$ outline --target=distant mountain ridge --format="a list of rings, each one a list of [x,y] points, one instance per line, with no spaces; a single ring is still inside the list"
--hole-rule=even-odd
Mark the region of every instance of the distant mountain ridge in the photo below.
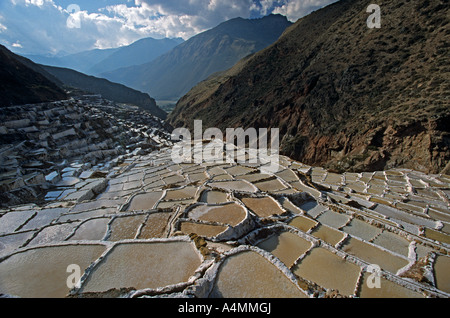
[[[402,167],[430,173],[450,173],[450,103],[448,98],[450,90],[449,75],[450,13],[447,1],[435,0],[389,1],[382,4],[382,29],[369,29],[366,24],[368,2],[363,0],[341,0],[301,19],[288,29],[276,43],[237,64],[232,68],[199,84],[181,99],[167,120],[175,127],[193,127],[194,119],[203,120],[204,129],[210,127],[279,128],[281,135],[281,153],[310,165],[320,166],[338,171],[371,171]]]
[[[170,50],[185,40],[179,38],[171,39],[166,38],[164,39],[144,38],[126,46],[110,49],[96,49],[68,55],[60,57],[49,57],[33,55],[26,56],[37,63],[52,66],[72,69],[86,74],[98,76],[102,73],[115,70],[119,68],[142,64],[149,62]]]
[[[77,88],[83,91],[95,94],[100,94],[103,98],[111,100],[118,103],[131,104],[138,106],[143,109],[148,111],[153,115],[166,120],[167,114],[156,105],[156,101],[147,94],[127,87],[121,84],[113,83],[105,79],[87,75],[70,69],[54,67],[50,66],[40,65],[40,67],[64,84],[64,86]]]
[[[278,39],[285,29],[292,24],[283,15],[271,15],[258,19],[246,19],[238,18],[227,21],[214,28],[195,36],[149,63],[137,66],[122,68],[112,72],[103,73],[102,76],[108,79],[148,93],[158,100],[175,100],[187,93],[191,88],[214,73],[228,69],[241,59],[268,46]]]
[[[120,84],[113,83],[105,79],[98,78],[81,73],[73,70],[42,65],[37,64],[26,58],[15,54],[11,52],[6,48],[0,45],[0,107],[18,105],[55,101],[67,99],[66,89],[74,88],[88,93],[97,94],[101,94],[104,98],[109,99],[118,103],[131,104],[135,105],[150,112],[153,115],[165,119],[168,115],[157,106],[155,100],[147,94],[132,89]]]

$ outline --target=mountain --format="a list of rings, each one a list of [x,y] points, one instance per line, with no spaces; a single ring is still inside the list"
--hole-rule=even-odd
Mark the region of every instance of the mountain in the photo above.
[[[94,94],[100,94],[104,98],[119,103],[126,103],[135,105],[148,111],[155,116],[165,119],[168,115],[157,106],[155,100],[145,93],[140,92],[117,83],[113,83],[105,79],[87,75],[70,69],[54,67],[50,66],[40,65],[44,70],[68,87],[73,87]]]
[[[118,48],[108,49],[96,49],[59,57],[49,57],[33,55],[26,56],[37,63],[52,66],[73,69],[86,74],[95,75],[125,67],[146,63],[169,51],[176,46],[184,41],[180,38],[172,39],[162,39],[144,38],[129,45]]]
[[[216,72],[228,69],[241,59],[262,49],[276,41],[286,28],[292,24],[282,15],[271,15],[260,19],[246,19],[238,18],[227,21],[212,29],[197,35],[176,47],[169,52],[149,63],[137,66],[119,69],[115,71],[102,74],[102,76],[108,79],[148,93],[158,100],[176,100],[186,93],[199,82]]]
[[[0,45],[0,108],[4,106],[29,104],[61,100],[67,97],[64,91],[54,83],[38,72],[24,64],[18,56],[8,50],[4,46]]]
[[[26,57],[30,59],[34,62],[40,64],[58,67],[67,68],[73,69],[84,73],[88,73],[92,67],[96,65],[106,59],[111,55],[120,49],[114,48],[116,49],[96,49],[68,55],[64,56],[57,57],[53,57],[34,55],[26,55]]]
[[[98,75],[102,73],[112,71],[120,68],[143,64],[150,62],[169,51],[184,41],[184,40],[180,38],[170,39],[166,38],[162,39],[145,38],[134,43],[128,46],[123,47],[114,52],[102,61],[91,67],[88,71],[89,74],[96,74]]]
[[[217,127],[223,130],[228,127],[280,128],[282,153],[305,163],[339,171],[370,171],[401,167],[432,173],[450,172],[450,111],[449,92],[450,60],[449,47],[450,39],[449,8],[447,1],[435,0],[386,1],[381,5],[382,29],[368,29],[366,22],[370,14],[366,12],[369,2],[361,0],[341,0],[301,19],[288,29],[278,41],[266,49],[240,62],[233,68],[201,83],[180,100],[168,119],[174,127],[186,126],[192,128],[194,119],[202,119],[204,128]]]

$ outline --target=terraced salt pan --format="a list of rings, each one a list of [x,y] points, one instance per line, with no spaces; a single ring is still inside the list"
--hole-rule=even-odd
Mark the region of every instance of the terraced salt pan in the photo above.
[[[167,191],[167,193],[165,197],[164,196],[164,201],[179,200],[194,198],[195,195],[197,191],[197,187],[186,187],[182,189],[180,189]]]
[[[76,230],[75,234],[69,240],[96,240],[100,241],[105,237],[107,229],[108,224],[111,220],[108,218],[101,218],[89,220],[80,225]]]
[[[297,275],[306,279],[312,281],[325,288],[330,289],[338,290],[340,294],[349,296],[354,294],[356,288],[356,284],[361,271],[360,267],[352,263],[346,261],[340,257],[323,248],[319,247],[320,248],[314,248],[298,265],[294,266],[293,272]]]
[[[331,211],[325,211],[324,213],[319,216],[316,220],[323,224],[329,225],[331,227],[335,228],[339,228],[343,226],[349,222],[350,218],[349,216]]]
[[[383,247],[389,250],[404,256],[408,258],[409,248],[410,242],[406,239],[400,236],[393,233],[386,231],[384,231],[373,240],[374,245],[375,244]]]
[[[18,212],[10,212],[0,218],[0,233],[12,233],[22,225],[36,213],[35,211],[22,211]]]
[[[25,243],[31,239],[35,233],[35,232],[31,231],[30,232],[26,232],[7,235],[0,237],[0,257],[5,256],[6,256],[6,254],[10,253],[19,248]]]
[[[250,251],[246,251],[228,257],[223,263],[220,268],[216,278],[214,287],[210,295],[213,298],[306,298],[306,295],[276,267],[256,252]]]
[[[447,243],[445,244],[450,244],[450,235],[443,233],[427,228],[426,228],[424,233],[427,238],[440,242]]]
[[[162,212],[164,213],[153,213],[149,215],[147,219],[138,236],[138,239],[142,239],[161,238],[167,237],[169,230],[169,220],[173,217],[173,213]]]
[[[156,203],[162,198],[163,192],[159,192],[157,191],[155,192],[151,192],[143,194],[139,194],[134,197],[131,201],[129,206],[126,211],[144,211],[153,209]]]
[[[111,234],[108,240],[111,241],[118,241],[128,239],[134,239],[140,226],[145,222],[146,216],[144,215],[139,215],[135,216],[119,217],[113,220],[111,226]]]
[[[256,193],[258,190],[255,186],[247,181],[243,180],[235,180],[237,181],[233,181],[213,182],[208,184],[210,187],[228,190],[230,191],[232,190],[245,192]]]
[[[289,225],[294,227],[304,232],[307,232],[318,225],[319,223],[309,218],[303,216],[299,216],[291,220],[288,224]]]
[[[179,175],[173,175],[175,176],[170,176],[162,179],[163,182],[168,185],[173,184],[181,184],[185,182],[186,181],[184,177]]]
[[[89,211],[78,213],[71,213],[63,215],[59,218],[58,217],[58,222],[63,222],[80,220],[84,220],[92,218],[101,216],[117,214],[117,209],[115,208],[108,208],[106,209],[100,209]]]
[[[355,218],[347,225],[343,228],[343,231],[353,236],[357,237],[366,241],[369,241],[374,238],[382,232],[382,230],[365,222]]]
[[[162,287],[177,284],[183,282],[187,282],[201,264],[202,260],[192,243],[182,242],[129,243],[116,245],[93,271],[83,287],[81,292],[103,292],[115,288],[132,288],[141,289]]]
[[[370,264],[378,264],[381,268],[394,274],[400,269],[407,265],[408,261],[372,245],[366,243],[358,240],[354,238],[350,238],[342,248],[343,251],[349,254],[357,257],[361,259]]]
[[[189,211],[188,217],[192,219],[209,222],[216,222],[224,224],[229,224],[235,226],[242,222],[245,218],[247,214],[243,207],[235,203],[233,203],[220,206],[198,206]]]
[[[272,192],[282,190],[287,188],[286,186],[277,179],[273,179],[273,180],[266,181],[255,183],[254,183],[257,188],[258,186],[258,189],[264,192]]]
[[[248,174],[255,171],[253,168],[250,168],[242,166],[235,166],[224,170],[228,173],[233,176],[238,176]]]
[[[334,246],[338,243],[343,240],[344,236],[345,235],[341,232],[333,228],[324,225],[320,225],[320,226],[314,229],[311,234],[316,237],[323,240],[329,244],[333,246]]]
[[[299,257],[300,255],[304,254],[307,250],[311,248],[312,244],[308,241],[292,233],[288,232],[284,232],[274,235],[273,235],[256,246],[267,251],[271,253],[275,256],[279,258],[286,266],[291,267]]]
[[[45,228],[40,231],[37,235],[28,245],[33,245],[46,244],[54,242],[60,242],[65,240],[72,233],[79,223],[78,221],[74,223],[69,223],[53,225]]]
[[[70,273],[67,273],[68,266],[72,264],[77,264],[81,269],[81,274],[92,263],[102,255],[106,248],[102,245],[68,245],[64,246],[49,247],[32,249],[15,254],[0,263],[0,293],[18,296],[26,298],[60,298],[65,297],[68,293],[67,280]]]
[[[184,200],[177,200],[173,201],[163,202],[158,203],[157,208],[160,209],[173,209],[179,207],[186,206],[191,204],[195,202],[194,201],[193,199],[188,199]]]
[[[208,191],[210,190],[203,192],[200,200],[203,202],[210,204],[218,204],[228,202],[228,194],[224,192],[218,191]]]
[[[450,293],[450,274],[449,270],[450,266],[450,257],[440,255],[436,257],[436,258],[434,266],[434,269],[436,284],[439,289],[444,291],[448,293]]]
[[[368,282],[373,282],[369,278],[371,273],[364,272],[362,279],[361,288],[358,296],[361,298],[424,298],[423,295],[400,285],[390,281],[380,276],[380,288],[369,288]]]
[[[260,217],[265,218],[274,215],[279,215],[285,213],[280,207],[278,203],[271,197],[262,197],[260,198],[243,198],[242,201],[244,204]]]
[[[202,224],[193,222],[185,221],[184,221],[180,223],[180,231],[183,233],[188,235],[194,233],[200,236],[210,238],[215,237],[224,232],[227,228],[227,227],[219,225]]]
[[[240,179],[248,181],[252,183],[257,182],[261,180],[267,179],[271,177],[270,175],[261,173],[255,173],[251,174],[243,175],[239,176],[239,180]]]

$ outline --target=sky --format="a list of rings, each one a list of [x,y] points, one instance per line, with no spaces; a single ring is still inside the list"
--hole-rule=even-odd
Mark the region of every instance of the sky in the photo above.
[[[130,44],[140,39],[148,37],[158,38],[182,38],[186,40],[195,35],[212,28],[227,20],[238,17],[247,18],[258,18],[272,13],[285,15],[290,21],[294,22],[311,12],[337,0],[0,0],[0,43],[18,54],[55,55],[65,55],[93,49],[101,49],[114,48]]]

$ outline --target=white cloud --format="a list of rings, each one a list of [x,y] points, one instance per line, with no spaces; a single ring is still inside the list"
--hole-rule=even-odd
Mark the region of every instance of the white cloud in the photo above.
[[[12,44],[12,47],[17,48],[23,48],[23,47],[18,40],[17,42]]]
[[[276,7],[272,12],[284,15],[291,21],[295,21],[304,16],[315,10],[332,3],[338,0],[287,0],[283,5]]]
[[[109,3],[115,3],[94,11],[91,1],[91,10],[83,10],[87,0],[79,0],[80,10],[69,10],[58,5],[60,0],[2,0],[0,4],[0,10],[6,19],[0,21],[0,40],[7,43],[13,43],[19,39],[23,49],[19,52],[28,53],[56,52],[63,51],[72,53],[95,48],[108,48],[126,45],[145,37],[161,38],[166,37],[181,37],[187,39],[201,32],[214,27],[227,20],[237,17],[247,18],[275,13],[285,14],[291,21],[295,21],[309,12],[337,0],[132,0],[115,1]]]

